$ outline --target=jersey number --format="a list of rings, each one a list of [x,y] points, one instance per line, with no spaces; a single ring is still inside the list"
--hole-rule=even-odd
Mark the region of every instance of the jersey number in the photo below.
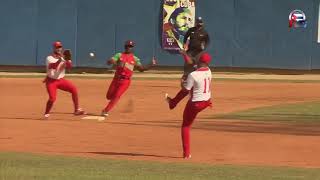
[[[210,78],[205,78],[204,81],[204,89],[203,93],[209,93],[210,91],[210,82],[211,84]]]

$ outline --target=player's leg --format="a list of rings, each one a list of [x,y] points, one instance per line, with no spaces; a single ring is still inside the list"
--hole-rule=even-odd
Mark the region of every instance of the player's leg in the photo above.
[[[180,101],[186,97],[189,93],[188,91],[185,91],[181,89],[176,95],[175,97],[169,100],[169,107],[170,109],[174,109]]]
[[[118,80],[118,82],[116,84],[115,92],[113,96],[112,95],[112,99],[110,99],[110,101],[103,111],[103,113],[107,113],[106,114],[111,111],[111,110],[116,104],[119,100],[120,98],[125,92],[128,88],[131,82],[132,81],[128,79],[124,79],[122,80]]]
[[[189,158],[190,156],[190,128],[197,114],[192,102],[190,101],[188,101],[183,113],[183,121],[181,129],[182,144],[183,150],[183,157],[185,158]]]
[[[56,101],[57,82],[58,81],[52,80],[47,80],[46,83],[46,87],[49,97],[49,98],[46,104],[45,114],[45,118],[48,118],[51,110],[55,101]]]
[[[189,93],[188,91],[184,91],[182,88],[176,95],[174,98],[167,97],[167,101],[169,105],[169,109],[174,109],[180,101],[186,97]],[[181,79],[181,86],[184,86],[186,82],[186,78],[188,77],[184,76]]]
[[[84,114],[84,111],[80,108],[79,107],[79,103],[78,92],[76,86],[71,82],[65,79],[60,79],[58,86],[58,89],[60,89],[64,91],[68,92],[72,94],[72,98],[74,107],[74,113],[75,115],[79,115]]]
[[[107,99],[110,100],[111,100],[115,93],[117,88],[117,81],[119,80],[114,78],[109,86],[106,96]]]
[[[190,150],[190,130],[191,126],[195,119],[198,113],[205,109],[206,108],[211,104],[209,101],[207,103],[206,101],[202,102],[194,102],[188,101],[188,102],[184,110],[183,117],[183,121],[181,129],[182,142],[183,150],[183,157],[185,158],[189,158],[191,157]]]

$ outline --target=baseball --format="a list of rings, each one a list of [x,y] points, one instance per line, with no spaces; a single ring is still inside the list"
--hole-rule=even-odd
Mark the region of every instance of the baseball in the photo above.
[[[89,55],[91,58],[95,56],[95,54],[91,52],[90,54],[89,52]]]

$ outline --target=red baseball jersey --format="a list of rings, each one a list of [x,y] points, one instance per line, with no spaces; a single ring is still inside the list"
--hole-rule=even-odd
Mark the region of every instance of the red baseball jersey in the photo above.
[[[116,72],[116,76],[121,77],[127,78],[131,78],[131,77],[133,73],[134,67],[138,65],[141,65],[140,59],[132,54],[134,53],[117,53],[111,58],[117,63]]]

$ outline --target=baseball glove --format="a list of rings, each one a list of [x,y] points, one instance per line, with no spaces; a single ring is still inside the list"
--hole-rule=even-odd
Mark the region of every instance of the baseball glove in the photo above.
[[[64,59],[67,60],[72,60],[72,56],[71,51],[70,49],[66,49],[65,51],[64,49],[63,56],[64,54]]]

